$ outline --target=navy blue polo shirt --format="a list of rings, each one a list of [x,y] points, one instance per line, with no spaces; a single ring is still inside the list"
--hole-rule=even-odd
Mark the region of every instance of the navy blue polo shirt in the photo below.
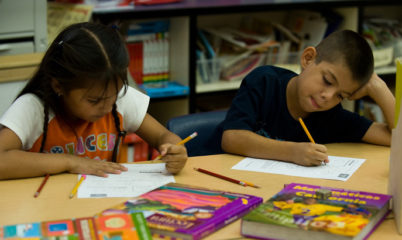
[[[236,96],[233,101],[227,115],[218,132],[222,134],[223,130],[236,129],[248,130],[272,139],[299,142],[308,142],[309,140],[300,124],[298,120],[293,119],[288,110],[286,102],[286,88],[291,78],[297,76],[297,74],[286,69],[272,66],[263,66],[257,68],[245,77]],[[343,109],[340,103],[332,109],[326,111],[310,113],[307,118],[303,119],[312,136],[316,142],[321,144],[339,142],[360,142],[362,138],[372,123],[373,122],[353,112]]]

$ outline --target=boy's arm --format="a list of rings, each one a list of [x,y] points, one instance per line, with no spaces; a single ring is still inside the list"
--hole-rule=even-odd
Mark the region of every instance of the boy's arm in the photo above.
[[[222,148],[225,152],[251,157],[266,159],[273,159],[296,163],[297,164],[307,166],[312,166],[319,165],[323,162],[328,162],[327,148],[323,145],[304,142],[298,142],[280,141],[267,138],[247,130],[227,130],[223,132],[222,141]]]
[[[22,150],[22,143],[16,134],[11,130],[5,127],[0,132],[0,179],[10,179],[43,176],[47,174],[55,174],[65,172],[87,174],[89,174],[106,177],[108,173],[119,173],[128,169],[119,164],[110,162],[102,161],[80,157],[69,154],[54,154],[29,152]]]
[[[362,139],[365,142],[376,144],[385,145],[390,145],[391,139],[391,133],[394,126],[395,102],[395,98],[384,81],[376,74],[374,73],[369,82],[361,89],[353,95],[351,99],[357,99],[361,97],[366,95],[372,98],[381,109],[384,115],[385,119],[385,123],[380,123],[374,122],[370,127]]]

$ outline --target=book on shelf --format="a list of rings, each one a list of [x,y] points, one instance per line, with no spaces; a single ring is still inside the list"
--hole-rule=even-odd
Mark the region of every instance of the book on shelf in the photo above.
[[[249,73],[254,69],[259,66],[261,66],[264,62],[265,58],[265,54],[257,53],[258,54],[254,54],[247,56],[245,56],[234,63],[230,66],[223,69],[221,74],[223,80],[234,81],[240,81]]]
[[[300,51],[306,47],[311,46],[316,46],[325,36],[327,29],[328,25],[327,20],[323,17],[321,13],[313,11],[301,10],[297,10],[299,11],[294,11],[290,12],[285,25],[293,34],[297,35],[300,40],[302,41],[302,45],[300,47]]]
[[[291,183],[271,198],[253,210],[242,218],[242,224],[241,229],[242,235],[252,237],[263,239],[288,239],[297,236],[297,239],[320,239],[341,240],[351,239],[355,240],[365,239],[382,221],[388,213],[391,196],[389,195],[335,188],[295,183]]]
[[[265,49],[273,44],[277,43],[274,38],[273,34],[263,36],[240,30],[242,29],[228,28],[204,28],[205,31],[230,43],[238,47],[242,48],[246,50],[250,50]]]
[[[129,53],[130,61],[128,69],[132,77],[137,84],[147,83],[151,82],[168,81],[169,79],[169,39],[157,39],[155,40],[148,40],[140,42],[127,43],[127,48]]]
[[[78,240],[100,240],[119,239],[142,240],[151,240],[152,238],[143,214],[139,212],[129,214],[125,213],[104,216],[86,217],[80,218],[38,222],[23,224],[8,225],[0,227],[0,238],[5,240],[28,239],[33,240],[38,239],[55,239]]]
[[[84,2],[87,4],[93,5],[94,7],[94,12],[112,12],[118,10],[130,10],[134,9],[134,0],[86,0],[82,2]],[[60,0],[63,1],[65,0]]]
[[[149,145],[149,144],[136,134],[134,133],[130,133],[125,136],[123,142],[127,147],[127,158],[126,156],[127,162],[133,162],[146,161],[150,159],[151,159],[150,156],[153,150]]]
[[[193,186],[174,183],[169,183],[125,202],[119,205],[115,206],[100,213],[102,215],[139,212],[143,212],[149,227],[153,236],[163,236],[176,238],[186,240],[195,240],[200,239],[223,227],[239,218],[254,208],[262,202],[262,198],[252,195],[215,190]]]
[[[203,30],[199,29],[198,32],[198,36],[203,47],[200,47],[204,49],[205,49],[205,53],[207,57],[211,59],[216,57],[216,55],[215,51],[209,41],[205,35]]]
[[[152,82],[169,81],[169,53],[170,49],[169,34],[169,20],[160,20],[158,21],[145,21],[129,23],[126,23],[123,31],[126,32],[126,36],[127,48],[129,53],[130,61],[128,69],[132,77],[137,84]]]
[[[148,34],[162,33],[169,32],[170,22],[169,20],[157,20],[153,21],[143,20],[145,21],[140,21],[132,22],[128,23],[126,29],[126,33],[128,37],[132,36]]]

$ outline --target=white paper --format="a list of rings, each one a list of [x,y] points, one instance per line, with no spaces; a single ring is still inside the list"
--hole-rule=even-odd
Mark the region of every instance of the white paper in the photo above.
[[[292,163],[285,162],[272,160],[258,159],[252,158],[246,158],[241,161],[232,167],[232,169],[278,174],[293,176],[338,180],[344,181],[348,180],[353,173],[362,165],[365,160],[366,159],[350,158],[333,156],[329,156],[329,162],[325,165],[308,167],[302,166]]]
[[[161,186],[170,182],[175,182],[174,176],[167,172],[165,168],[165,163],[154,163],[152,164],[122,164],[128,168],[128,171],[120,174],[109,174],[107,178],[99,177],[91,175],[87,175],[85,180],[82,183],[78,190],[77,195],[78,198],[93,198],[116,197],[135,197]],[[78,177],[79,180],[80,175]]]

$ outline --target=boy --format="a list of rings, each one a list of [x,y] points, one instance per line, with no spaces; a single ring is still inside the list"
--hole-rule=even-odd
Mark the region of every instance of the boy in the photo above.
[[[223,123],[223,131],[221,146],[225,152],[252,157],[288,161],[301,165],[310,166],[319,165],[323,162],[328,162],[327,148],[323,144],[333,142],[364,142],[383,145],[390,145],[391,133],[393,127],[395,98],[384,82],[373,71],[374,61],[372,51],[365,39],[355,32],[347,30],[332,33],[316,47],[307,47],[303,52],[301,58],[302,72],[298,75],[288,70],[272,66],[263,66],[254,70],[244,79]],[[342,109],[340,102],[345,98],[352,100],[358,99],[364,96],[369,96],[378,104],[384,113],[386,124],[373,122],[357,114]],[[311,143],[298,120],[301,116],[317,144]]]

